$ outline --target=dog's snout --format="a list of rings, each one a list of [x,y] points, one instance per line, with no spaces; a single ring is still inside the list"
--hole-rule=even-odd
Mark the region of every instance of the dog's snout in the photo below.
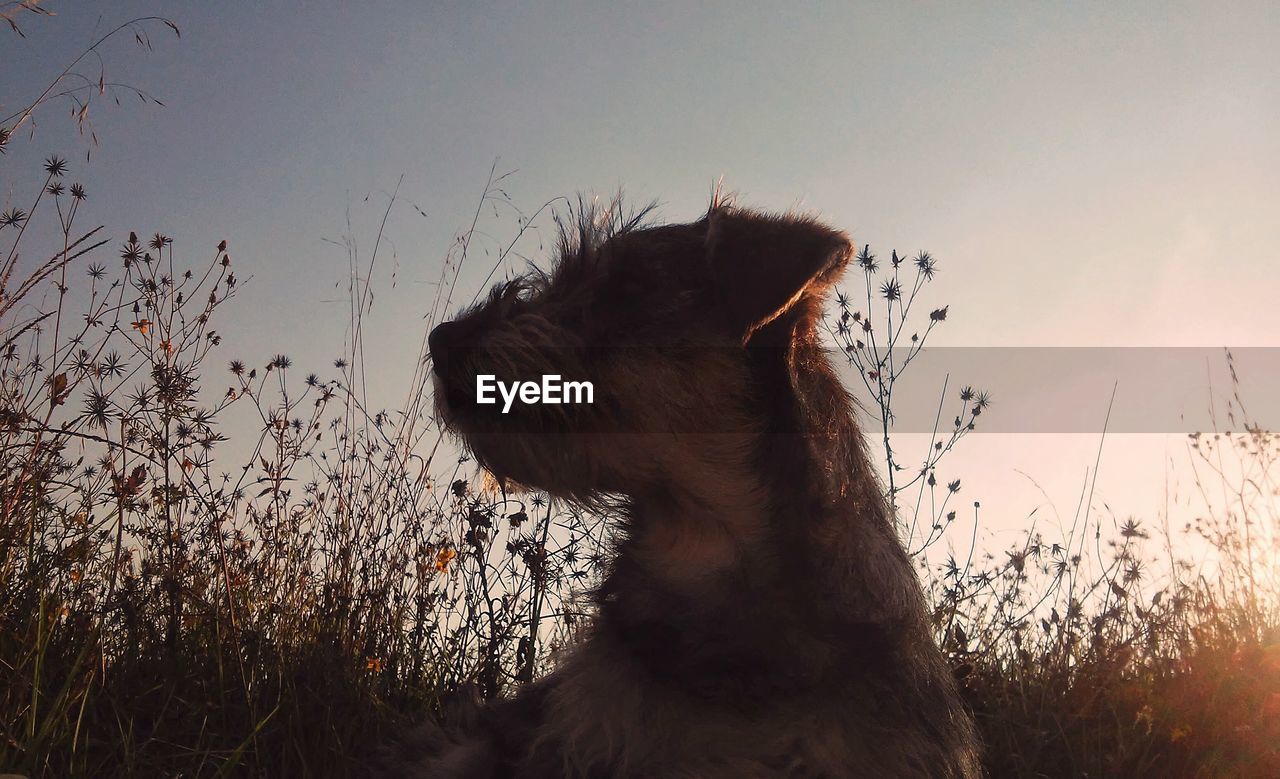
[[[438,350],[442,350],[456,344],[459,334],[465,328],[456,321],[446,321],[433,328],[428,337],[429,347],[433,353]]]
[[[461,337],[465,327],[454,321],[447,321],[434,327],[428,337],[428,345],[433,363],[434,371],[444,379],[447,375],[450,351],[455,349],[460,345]]]

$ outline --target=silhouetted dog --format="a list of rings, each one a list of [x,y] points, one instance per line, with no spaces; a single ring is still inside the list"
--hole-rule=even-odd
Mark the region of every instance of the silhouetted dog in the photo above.
[[[690,224],[645,227],[640,219],[587,213],[563,233],[556,269],[495,288],[487,301],[430,334],[440,414],[492,474],[580,502],[625,499],[625,526],[612,567],[596,595],[598,615],[552,674],[450,730],[435,730],[402,747],[394,774],[418,777],[968,777],[980,774],[976,734],[929,628],[922,592],[895,530],[852,414],[851,401],[832,369],[816,330],[826,293],[842,272],[852,250],[846,236],[809,218],[765,215],[716,201],[702,219]],[[593,384],[591,404],[476,403],[477,377],[536,382],[546,374]]]

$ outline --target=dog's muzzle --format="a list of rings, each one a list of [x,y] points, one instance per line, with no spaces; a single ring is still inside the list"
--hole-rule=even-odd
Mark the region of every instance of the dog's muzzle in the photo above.
[[[454,321],[448,321],[438,325],[432,329],[428,337],[428,346],[433,365],[433,370],[442,381],[447,381],[449,375],[450,353],[458,347],[461,335],[467,328]]]

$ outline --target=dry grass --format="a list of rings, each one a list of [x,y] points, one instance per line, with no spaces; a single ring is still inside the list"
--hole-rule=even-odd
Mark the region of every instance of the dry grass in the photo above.
[[[881,263],[867,247],[858,257],[865,308],[853,311],[853,295],[841,293],[828,329],[862,379],[879,419],[886,491],[897,507],[902,537],[917,560],[933,606],[938,640],[950,656],[987,744],[987,766],[994,776],[1280,776],[1280,478],[1280,435],[1251,424],[1229,351],[1225,355],[1233,381],[1225,419],[1235,430],[1191,436],[1189,469],[1203,515],[1180,529],[1169,528],[1167,515],[1154,535],[1139,518],[1122,520],[1092,510],[1092,484],[1061,537],[1047,539],[1032,519],[1020,542],[1004,551],[979,549],[980,503],[972,502],[971,518],[959,516],[960,480],[942,481],[940,463],[992,407],[988,394],[966,387],[957,393],[955,409],[939,407],[940,424],[920,461],[909,464],[891,445],[893,390],[935,328],[947,320],[946,306],[912,322],[911,306],[939,269],[928,253]],[[967,551],[961,560],[940,550],[944,539]]]
[[[256,366],[213,358],[222,342],[215,322],[239,286],[225,241],[203,265],[183,269],[168,237],[127,238],[109,272],[99,227],[82,232],[76,223],[87,194],[66,179],[67,162],[51,158],[30,208],[6,211],[0,236],[13,236],[0,312],[0,696],[0,767],[42,775],[318,775],[347,772],[390,723],[432,712],[445,695],[465,685],[488,697],[542,670],[548,651],[576,619],[568,595],[600,565],[602,519],[472,482],[469,464],[445,455],[420,375],[402,411],[372,411],[363,392],[363,322],[368,292],[359,280],[369,272],[352,243],[352,337],[331,378],[294,377],[289,357],[279,354]],[[43,216],[55,223],[60,247],[33,271],[15,272],[25,229]],[[248,441],[229,442],[219,430],[235,416],[258,430]],[[446,265],[445,290],[465,257],[467,239]],[[481,202],[501,202],[492,180]]]

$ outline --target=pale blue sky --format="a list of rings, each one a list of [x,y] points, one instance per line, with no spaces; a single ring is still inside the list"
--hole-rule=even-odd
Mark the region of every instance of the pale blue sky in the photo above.
[[[275,352],[289,353],[301,371],[324,370],[342,348],[345,308],[346,255],[321,239],[342,234],[348,205],[367,248],[382,204],[365,205],[364,195],[395,187],[428,215],[402,209],[388,231],[397,251],[397,285],[391,288],[391,262],[377,276],[370,358],[394,399],[402,398],[442,260],[456,231],[467,224],[491,163],[519,171],[505,188],[526,211],[553,197],[622,187],[638,201],[660,199],[663,216],[682,221],[703,210],[712,182],[721,177],[747,204],[771,208],[809,207],[878,249],[931,250],[942,265],[930,302],[951,304],[951,317],[936,343],[970,345],[1279,345],[1280,217],[1280,6],[1273,3],[849,4],[698,3],[558,4],[47,2],[55,19],[25,18],[26,40],[0,31],[0,116],[19,106],[101,27],[138,15],[165,14],[181,25],[181,41],[154,30],[155,52],[143,55],[124,40],[106,50],[108,75],[156,94],[167,108],[95,106],[95,127],[103,142],[88,166],[59,106],[43,116],[35,142],[19,139],[0,163],[0,199],[21,201],[42,156],[64,152],[90,191],[89,218],[116,233],[166,231],[194,263],[226,237],[241,275],[254,277],[229,312],[225,353],[261,365]],[[1076,461],[1059,462],[1063,446],[1021,443],[982,455],[975,467],[1011,458],[1026,469],[1079,474]],[[461,280],[467,301],[488,268],[478,261]],[[509,237],[514,222],[489,223],[495,238]]]

